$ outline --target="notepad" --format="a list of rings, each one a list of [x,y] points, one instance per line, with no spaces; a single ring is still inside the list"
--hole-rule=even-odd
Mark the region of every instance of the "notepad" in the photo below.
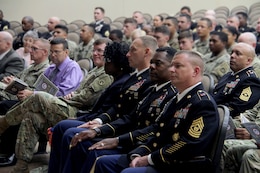
[[[34,85],[36,91],[43,91],[53,95],[56,96],[56,95],[59,90],[59,88],[52,82],[43,74],[41,74],[39,78],[37,80]]]
[[[22,90],[23,90],[28,87],[28,86],[29,85],[20,79],[16,78],[9,84],[8,84],[4,90],[5,91],[11,94],[16,95],[17,95],[18,92]]]
[[[260,127],[254,122],[246,122],[248,123],[244,123],[240,124],[245,128],[247,129],[247,130],[250,134],[253,139],[255,139],[258,144],[260,144]]]

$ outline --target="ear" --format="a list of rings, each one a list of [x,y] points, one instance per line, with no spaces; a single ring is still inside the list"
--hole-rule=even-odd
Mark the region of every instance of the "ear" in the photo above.
[[[195,66],[194,68],[193,77],[194,77],[198,76],[201,72],[201,70],[199,66]]]

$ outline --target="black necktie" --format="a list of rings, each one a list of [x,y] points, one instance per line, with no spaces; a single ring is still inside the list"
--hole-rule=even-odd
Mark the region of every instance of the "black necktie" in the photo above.
[[[56,79],[57,74],[59,71],[59,69],[57,68],[55,68],[50,75],[49,78],[50,81],[54,82],[55,77]]]

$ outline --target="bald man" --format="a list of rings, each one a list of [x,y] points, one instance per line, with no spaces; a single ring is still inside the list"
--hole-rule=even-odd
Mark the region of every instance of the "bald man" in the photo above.
[[[11,34],[5,31],[1,31],[0,34],[0,80],[7,76],[14,76],[24,69],[24,59],[23,59],[18,55],[16,51],[13,50],[12,46],[13,42],[13,38]]]
[[[256,49],[257,41],[257,40],[254,34],[250,32],[245,32],[241,34],[240,35],[238,38],[238,42],[241,42],[246,43],[250,45],[255,49]],[[255,57],[252,63],[252,65],[254,69],[254,70],[258,77],[260,77],[260,61],[259,57]]]
[[[51,17],[48,19],[48,21],[47,26],[48,30],[49,31],[44,33],[40,36],[45,39],[49,39],[53,37],[54,30],[56,25],[60,23],[60,18],[59,18],[55,16]]]

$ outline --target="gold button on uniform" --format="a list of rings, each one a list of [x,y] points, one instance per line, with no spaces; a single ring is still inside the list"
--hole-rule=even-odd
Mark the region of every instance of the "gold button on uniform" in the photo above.
[[[163,127],[164,125],[164,123],[160,123],[160,127]]]

